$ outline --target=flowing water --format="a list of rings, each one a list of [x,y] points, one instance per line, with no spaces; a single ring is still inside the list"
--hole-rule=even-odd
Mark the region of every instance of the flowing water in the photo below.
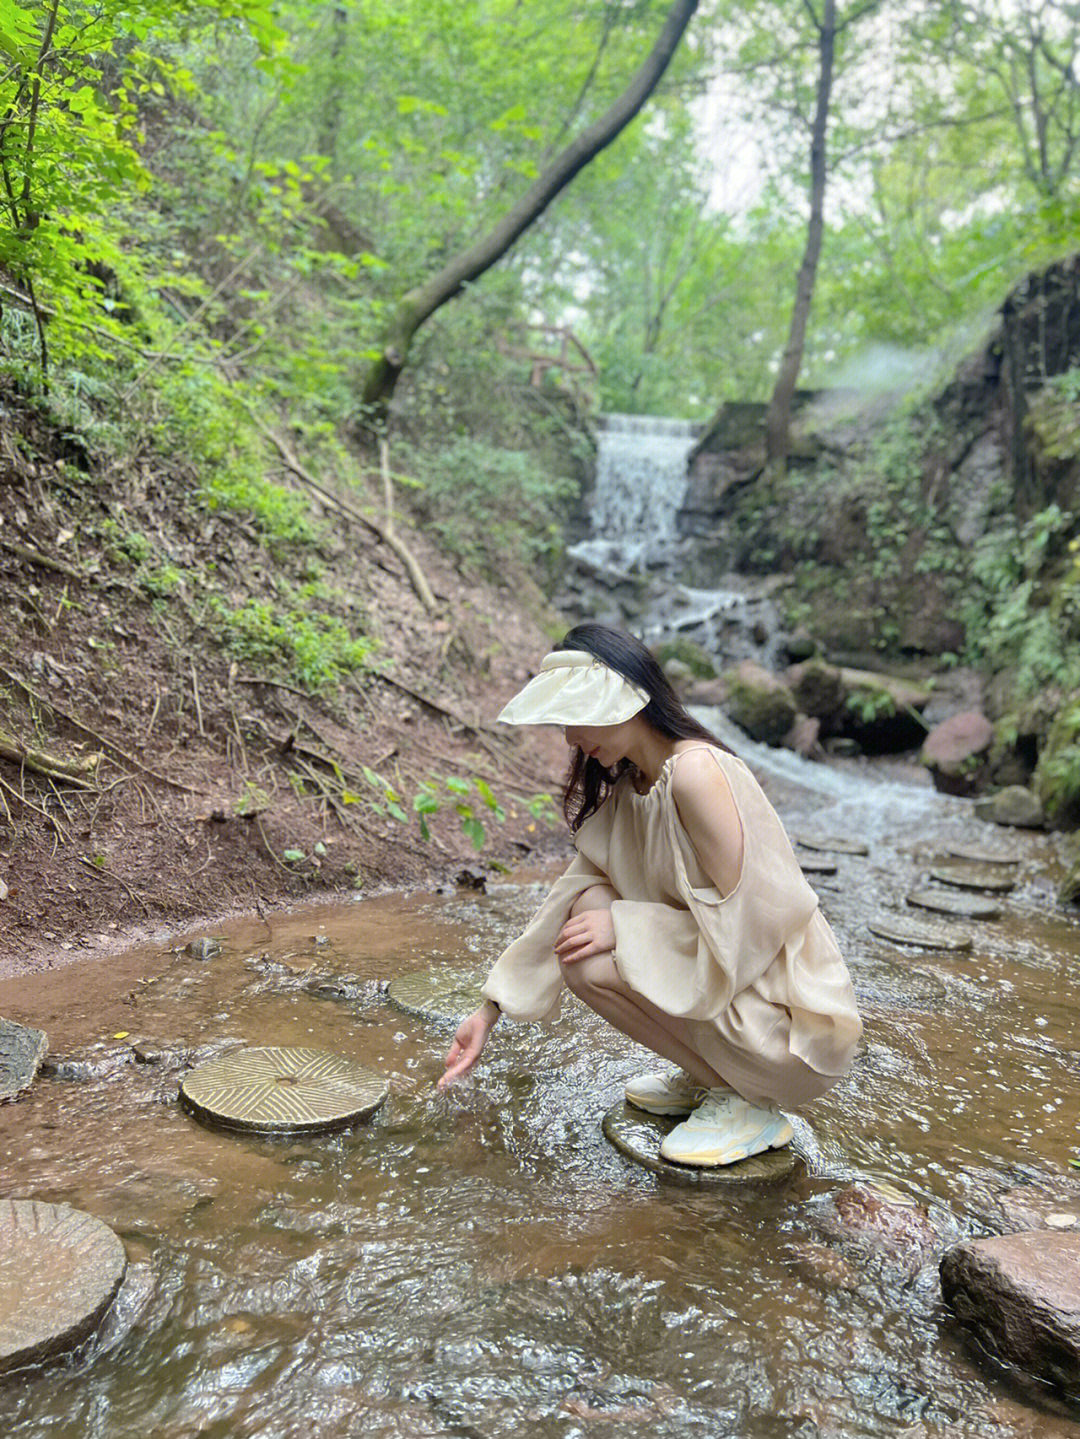
[[[693,640],[721,666],[751,657],[770,667],[777,663],[779,622],[773,605],[761,588],[732,578],[713,588],[693,587],[670,577],[686,567],[688,542],[679,538],[677,520],[688,482],[687,461],[701,427],[692,421],[612,414],[600,417],[595,486],[589,517],[590,536],[567,549],[569,563],[559,607],[572,619],[601,619],[630,628],[651,645],[680,638]]]
[[[965,802],[942,798],[901,767],[824,768],[743,745],[790,827],[865,837],[869,856],[838,856],[838,874],[817,886],[851,962],[866,1019],[866,1045],[850,1077],[806,1113],[798,1131],[806,1162],[791,1185],[754,1200],[669,1183],[626,1162],[602,1137],[598,1120],[646,1057],[570,999],[552,1027],[498,1025],[476,1078],[441,1096],[434,1089],[449,1031],[393,1009],[378,986],[394,974],[428,966],[482,966],[522,925],[543,892],[540,879],[498,882],[483,896],[391,896],[227,927],[221,956],[203,963],[162,945],[0,986],[0,1013],[47,1028],[54,1050],[91,1056],[95,1078],[42,1080],[0,1114],[5,1193],[75,1204],[113,1225],[132,1261],[115,1319],[79,1360],[7,1380],[0,1387],[0,1432],[10,1439],[189,1439],[467,1436],[758,1439],[786,1436],[1080,1436],[1080,1427],[1048,1400],[1036,1410],[972,1357],[940,1306],[936,1258],[956,1238],[992,1229],[998,1192],[1064,1175],[1076,1142],[1080,925],[1053,901],[1057,859],[1051,838],[1008,834],[1025,855],[1000,922],[963,925],[976,941],[970,954],[895,949],[870,937],[865,920],[902,903],[946,841],[985,836]],[[392,1096],[373,1122],[341,1135],[273,1141],[206,1130],[177,1106],[178,1054],[203,1052],[228,1036],[256,1044],[322,1045],[388,1074]],[[887,1183],[926,1209],[930,1243],[889,1245],[836,1222],[834,1200],[856,1177]],[[165,1052],[156,1064],[130,1060],[136,1036]],[[311,981],[334,976],[349,999],[319,997]]]

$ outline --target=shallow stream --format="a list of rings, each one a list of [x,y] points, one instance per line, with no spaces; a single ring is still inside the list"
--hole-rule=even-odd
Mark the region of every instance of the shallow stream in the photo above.
[[[902,769],[821,768],[755,750],[749,756],[790,828],[865,838],[869,856],[837,855],[837,874],[814,885],[849,957],[866,1018],[866,1047],[851,1075],[798,1126],[806,1161],[791,1184],[752,1201],[711,1188],[677,1186],[631,1165],[602,1138],[599,1120],[646,1058],[570,999],[551,1028],[499,1024],[476,1078],[441,1096],[433,1090],[450,1031],[394,1009],[379,986],[396,974],[425,967],[481,967],[525,922],[542,894],[542,881],[492,883],[487,894],[393,896],[219,928],[223,953],[205,963],[161,945],[0,985],[0,1014],[47,1029],[52,1051],[83,1058],[89,1079],[44,1078],[0,1115],[4,1194],[72,1203],[110,1223],[126,1242],[131,1268],[113,1321],[80,1359],[0,1385],[0,1432],[12,1439],[188,1439],[470,1436],[474,1439],[567,1439],[584,1435],[772,1439],[776,1436],[1080,1436],[1080,1427],[1051,1403],[1036,1409],[972,1356],[941,1307],[936,1260],[956,1238],[991,1230],[998,1194],[1051,1175],[1066,1183],[1078,1140],[1080,923],[1056,906],[1054,840],[979,826],[967,802],[945,799]],[[205,1129],[175,1102],[182,1062],[226,1039],[326,1047],[389,1075],[392,1095],[372,1123],[329,1137],[271,1141]],[[949,841],[1006,841],[1024,855],[999,921],[942,920],[974,938],[967,954],[896,947],[869,934],[867,919],[896,911]],[[833,1196],[856,1180],[883,1182],[926,1208],[937,1248],[875,1243],[835,1222]],[[317,986],[347,976],[342,999]]]

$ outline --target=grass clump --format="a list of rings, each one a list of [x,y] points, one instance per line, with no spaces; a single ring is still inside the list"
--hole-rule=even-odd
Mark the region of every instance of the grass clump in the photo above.
[[[208,609],[216,635],[223,647],[236,658],[277,671],[284,671],[291,680],[311,692],[322,689],[365,667],[378,642],[367,635],[353,635],[339,618],[324,612],[302,609],[297,605],[280,610],[268,601],[249,599],[240,606],[232,606],[218,594],[209,598]]]

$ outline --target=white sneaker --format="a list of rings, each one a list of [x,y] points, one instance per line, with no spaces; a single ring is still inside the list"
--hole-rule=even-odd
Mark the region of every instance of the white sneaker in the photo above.
[[[679,1070],[670,1075],[654,1072],[639,1075],[625,1085],[625,1098],[629,1104],[650,1113],[661,1115],[688,1115],[706,1098],[709,1090],[695,1081],[686,1070]]]
[[[785,1116],[776,1108],[754,1106],[730,1091],[711,1089],[700,1105],[667,1135],[660,1147],[661,1157],[672,1162],[701,1167],[717,1167],[733,1163],[764,1151],[785,1146],[793,1139],[793,1131]]]

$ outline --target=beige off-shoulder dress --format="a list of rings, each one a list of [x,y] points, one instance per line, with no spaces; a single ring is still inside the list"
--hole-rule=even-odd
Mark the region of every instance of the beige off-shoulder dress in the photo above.
[[[640,795],[627,774],[574,836],[578,855],[554,885],[526,930],[504,951],[488,975],[482,990],[511,1019],[534,1021],[554,1017],[560,1002],[564,978],[553,946],[576,898],[595,883],[609,884],[620,897],[612,904],[615,966],[626,985],[669,1014],[687,1020],[700,1055],[735,1089],[750,1101],[797,1105],[823,1094],[849,1069],[862,1030],[850,978],[834,937],[801,870],[778,816],[745,763],[712,745],[702,745],[718,764],[730,788],[743,833],[742,865],[736,886],[724,896],[703,871],[679,817],[671,791],[672,773],[685,749],[670,758],[652,788]]]

